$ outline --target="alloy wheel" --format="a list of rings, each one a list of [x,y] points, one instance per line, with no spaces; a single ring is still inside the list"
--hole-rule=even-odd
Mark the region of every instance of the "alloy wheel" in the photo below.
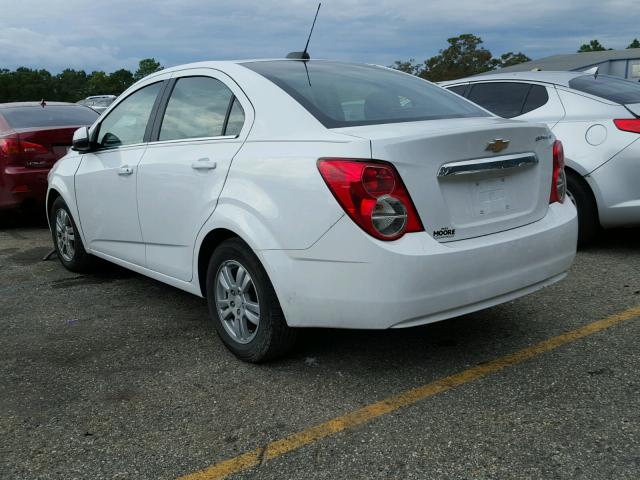
[[[258,294],[252,278],[247,269],[236,260],[226,260],[220,266],[216,275],[215,302],[218,315],[223,327],[233,340],[239,343],[244,344],[251,342],[257,333],[260,321],[260,310]]]
[[[69,215],[65,209],[61,208],[57,210],[55,218],[55,228],[56,240],[58,251],[64,260],[68,262],[72,262],[75,252],[75,232]]]

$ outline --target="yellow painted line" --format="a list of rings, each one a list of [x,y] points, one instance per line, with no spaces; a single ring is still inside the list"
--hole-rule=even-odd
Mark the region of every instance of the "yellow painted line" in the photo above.
[[[427,398],[520,363],[567,344],[614,326],[624,321],[640,317],[640,305],[543,341],[513,353],[479,365],[428,384],[411,389],[286,437],[269,443],[263,448],[256,449],[218,463],[196,472],[182,476],[178,480],[218,480],[257,466],[267,461],[293,451],[327,437],[368,422],[383,415],[414,404]]]

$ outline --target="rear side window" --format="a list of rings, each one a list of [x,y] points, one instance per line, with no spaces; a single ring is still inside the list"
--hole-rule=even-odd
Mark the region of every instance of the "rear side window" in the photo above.
[[[474,83],[468,96],[469,100],[480,105],[498,116],[505,118],[511,118],[520,115],[530,87],[530,84],[509,82]]]
[[[458,86],[445,87],[449,90],[452,91],[457,94],[461,96],[464,96],[467,85],[456,85]]]
[[[226,128],[223,134],[226,135],[231,135],[238,136],[243,126],[245,117],[244,112],[237,98],[234,98],[227,122]]]
[[[595,77],[592,75],[585,75],[573,79],[569,81],[569,87],[576,90],[606,99],[610,101],[622,104],[629,104],[640,103],[640,83],[605,75],[599,75]]]
[[[43,107],[39,106],[27,107],[10,107],[1,109],[0,111],[11,128],[18,129],[36,127],[87,126],[93,124],[99,115],[93,110],[87,107],[79,105],[70,105],[66,106],[54,105]]]
[[[224,135],[227,115],[233,113],[234,128],[238,129],[238,122],[242,126],[244,115],[239,105],[233,110],[235,103],[233,93],[223,82],[209,77],[185,77],[179,79],[176,83],[166,108],[160,131],[159,140],[163,141],[181,139],[214,137]]]
[[[531,85],[531,87],[525,101],[521,114],[524,114],[539,108],[546,104],[549,99],[548,93],[546,87],[539,85]]]
[[[327,128],[416,121],[449,118],[480,117],[488,115],[465,100],[419,78],[381,67],[324,61],[313,61],[284,60],[243,63],[243,65],[275,83],[304,107]]]
[[[142,88],[130,95],[117,105],[100,124],[98,142],[101,147],[109,148],[140,143],[144,142],[144,136],[153,106],[162,86],[162,81]]]

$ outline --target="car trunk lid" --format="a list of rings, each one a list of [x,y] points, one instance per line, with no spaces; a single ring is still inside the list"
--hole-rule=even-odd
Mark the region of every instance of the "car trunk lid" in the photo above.
[[[9,165],[31,168],[51,168],[55,162],[66,154],[71,147],[73,133],[78,127],[69,127],[33,129],[18,129],[9,135],[5,135],[2,140]]]
[[[370,139],[372,159],[389,161],[396,167],[408,189],[427,232],[441,243],[495,233],[528,224],[540,219],[547,213],[552,177],[552,149],[554,138],[545,126],[492,118],[477,118],[389,124],[338,129],[342,133]]]

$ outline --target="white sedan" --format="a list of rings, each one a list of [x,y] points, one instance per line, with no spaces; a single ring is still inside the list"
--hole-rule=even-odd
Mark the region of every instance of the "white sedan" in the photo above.
[[[213,325],[228,348],[243,360],[258,362],[283,354],[293,343],[297,327],[392,328],[421,325],[496,305],[532,292],[563,278],[575,255],[577,232],[576,209],[566,198],[562,146],[545,126],[499,119],[451,92],[414,77],[382,67],[328,61],[273,60],[238,62],[206,62],[167,69],[141,80],[118,98],[91,128],[76,131],[73,151],[56,164],[49,177],[47,209],[55,247],[63,265],[74,272],[87,269],[96,256],[208,299]]]
[[[566,153],[568,193],[578,209],[580,242],[586,243],[593,239],[600,228],[640,226],[640,83],[595,73],[574,72],[533,71],[527,72],[489,74],[441,83],[447,88],[502,117],[535,122],[544,122],[563,143]]]

